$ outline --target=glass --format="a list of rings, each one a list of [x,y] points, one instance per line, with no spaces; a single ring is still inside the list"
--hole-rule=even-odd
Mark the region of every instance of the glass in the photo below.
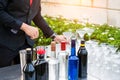
[[[26,54],[27,54],[26,50],[20,50],[19,52],[20,58],[20,60],[21,72],[23,76],[23,68],[26,63]]]
[[[68,31],[69,32],[65,32],[61,33],[67,38],[67,40],[71,41],[70,40],[73,34],[72,32]]]
[[[83,30],[85,30],[88,34],[90,37],[91,35],[94,31],[94,29],[92,28],[83,28]]]
[[[89,41],[90,41],[92,33],[94,32],[94,29],[90,28],[84,28],[82,29],[86,31],[85,32],[89,35]]]
[[[81,40],[84,39],[84,36],[86,32],[85,31],[81,29],[77,29],[76,32],[76,39],[77,37],[76,46],[76,50],[78,51]]]
[[[75,33],[78,33],[78,38],[83,39],[84,39],[84,36],[86,32],[84,31],[86,30],[79,29],[75,31],[77,32]]]

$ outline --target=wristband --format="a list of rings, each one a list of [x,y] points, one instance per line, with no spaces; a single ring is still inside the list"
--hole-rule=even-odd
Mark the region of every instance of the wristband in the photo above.
[[[55,38],[57,34],[55,33],[53,33],[51,37],[52,39],[53,41],[54,39]]]

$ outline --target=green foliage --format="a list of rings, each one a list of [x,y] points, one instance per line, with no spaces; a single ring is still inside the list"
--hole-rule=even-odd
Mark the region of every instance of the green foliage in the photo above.
[[[79,22],[77,19],[71,20],[66,19],[61,16],[56,17],[46,16],[48,15],[44,16],[44,18],[49,25],[54,31],[55,32],[58,34],[61,34],[66,31],[70,31],[75,32],[77,28],[78,29],[81,29],[87,27],[92,28],[96,29],[95,30],[91,36],[90,35],[91,39],[95,39],[96,40],[100,42],[98,43],[106,43],[112,45],[113,45],[118,48],[119,51],[120,49],[120,29],[115,27],[116,26],[111,26],[107,24],[100,25],[98,24],[92,24],[88,23],[84,24]],[[51,38],[45,38],[45,37],[42,32],[43,31],[39,30],[40,34],[39,38],[35,40],[35,46],[42,45],[49,45],[51,41]],[[86,34],[85,33],[84,39],[87,40],[89,39],[89,36]],[[34,25],[35,26],[33,22],[32,25]]]
[[[106,43],[110,45],[113,45],[118,48],[119,51],[120,49],[120,29],[115,27],[114,25],[114,27],[112,26],[106,25],[108,24],[102,24],[104,25],[97,26],[95,31],[94,32],[92,36],[93,38],[99,41],[99,43]]]

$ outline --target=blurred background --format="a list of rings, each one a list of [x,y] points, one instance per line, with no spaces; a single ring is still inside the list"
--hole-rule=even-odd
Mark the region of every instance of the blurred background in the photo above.
[[[110,25],[113,25],[117,27],[120,27],[120,0],[41,0],[42,4],[42,15],[56,16],[61,15],[66,18],[71,19],[76,19],[83,20],[84,18],[88,18],[88,20],[90,23],[101,24],[106,23]]]

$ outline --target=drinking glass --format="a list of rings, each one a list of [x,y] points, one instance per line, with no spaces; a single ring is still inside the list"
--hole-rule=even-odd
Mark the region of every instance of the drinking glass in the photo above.
[[[25,49],[19,51],[20,58],[20,62],[21,74],[21,78],[20,76],[21,80],[24,80],[25,77],[23,76],[25,76],[23,70],[24,65],[25,67],[26,61],[26,55],[27,53]]]
[[[81,29],[77,29],[76,31],[77,39],[77,46],[79,46],[82,39],[84,39],[84,36],[86,32],[85,31]]]
[[[68,31],[62,33],[66,38],[69,42],[70,40],[73,35],[73,33],[69,31],[67,32]]]
[[[75,33],[78,33],[79,38],[83,39],[86,32],[84,31],[86,30],[79,29],[75,31],[77,32]]]
[[[83,30],[85,30],[89,36],[89,41],[91,38],[91,36],[94,31],[94,29],[92,28],[83,28]]]
[[[27,54],[26,50],[22,49],[24,50],[21,50],[19,51],[20,59],[21,73],[23,74],[23,67],[25,66],[26,62],[26,54]]]

